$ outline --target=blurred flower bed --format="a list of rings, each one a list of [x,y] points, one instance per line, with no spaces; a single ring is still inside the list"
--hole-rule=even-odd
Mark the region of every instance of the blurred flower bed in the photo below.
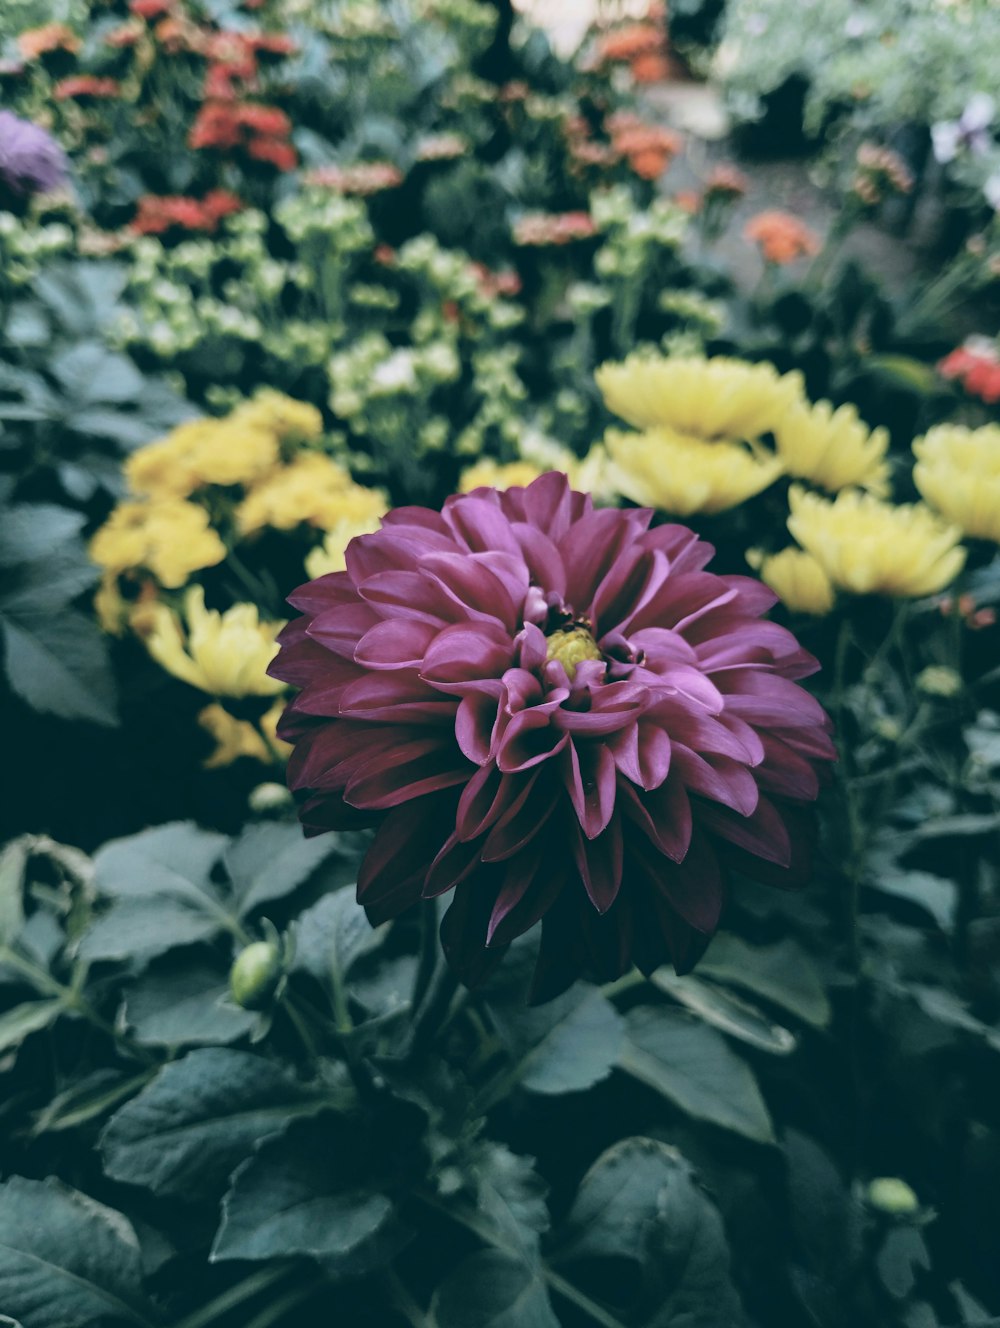
[[[979,72],[994,18],[974,2],[912,15],[941,46],[918,89],[899,7],[815,6],[815,32],[779,3],[731,0],[718,60],[737,111],[800,72],[810,81],[806,125],[824,139],[838,209],[830,229],[771,206],[745,216],[748,175],[660,123],[643,90],[685,72],[668,35],[699,7],[597,23],[571,61],[524,23],[504,43],[502,6],[472,1],[68,0],[58,8],[17,0],[0,14],[0,631],[14,780],[0,855],[0,1081],[5,1084],[0,1215],[0,1311],[29,1328],[121,1322],[179,1328],[309,1324],[646,1328],[950,1328],[991,1322],[1000,1300],[991,1237],[997,1226],[1000,757],[1000,343],[969,315],[993,306],[1000,274],[993,108]],[[734,609],[700,604],[710,574],[684,566],[674,582],[692,659],[705,613],[737,708],[725,738],[686,714],[684,772],[710,827],[749,815],[734,752],[755,751],[766,726],[769,793],[819,805],[820,843],[806,890],[779,894],[736,869],[722,928],[693,977],[656,967],[648,984],[616,952],[541,1008],[523,1006],[536,943],[525,937],[481,990],[454,996],[436,947],[437,902],[422,940],[412,912],[370,931],[352,891],[371,839],[352,813],[321,839],[302,839],[285,782],[314,791],[315,764],[283,710],[304,678],[274,660],[297,631],[286,597],[303,583],[310,615],[379,528],[444,539],[435,514],[451,495],[498,489],[516,527],[524,488],[554,470],[598,507],[582,565],[629,557],[645,508],[661,573],[680,522],[711,542],[728,597],[773,615],[753,645]],[[855,227],[907,209],[936,158],[960,225],[937,271],[895,292],[849,253]],[[829,742],[754,681],[786,625],[822,666],[811,688],[831,717],[840,759],[828,776]],[[545,660],[585,677],[602,652],[567,609]],[[419,823],[387,850],[375,919],[392,918],[400,861],[436,827]],[[688,899],[665,948],[683,969],[681,935],[714,931],[724,892],[706,874],[712,923]],[[760,878],[785,881],[764,814],[735,843],[770,860]],[[636,614],[657,596],[632,569],[613,594]],[[575,769],[582,823],[597,819],[595,786]],[[482,559],[500,536],[489,524],[464,536]],[[924,159],[894,132],[920,123]],[[943,90],[944,47],[963,76]]]

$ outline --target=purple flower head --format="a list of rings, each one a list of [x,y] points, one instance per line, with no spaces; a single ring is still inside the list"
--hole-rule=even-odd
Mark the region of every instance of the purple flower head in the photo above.
[[[992,143],[991,127],[995,113],[995,104],[992,97],[984,93],[975,93],[970,99],[958,120],[939,122],[931,127],[934,156],[939,163],[946,164],[953,161],[962,151],[980,155],[988,151]]]
[[[29,121],[23,120],[6,110],[0,110],[0,186],[5,186],[13,195],[26,196],[54,189],[65,181],[67,173],[66,161],[62,150],[52,137],[43,129]]]
[[[713,550],[682,525],[651,526],[651,510],[598,510],[560,474],[547,473],[525,488],[483,489],[448,499],[441,512],[411,506],[390,512],[379,531],[350,542],[345,569],[309,582],[289,598],[303,614],[284,629],[272,674],[300,688],[278,731],[296,744],[289,766],[290,785],[309,794],[300,811],[307,833],[372,824],[377,830],[359,876],[358,897],[376,924],[425,898],[453,894],[441,931],[447,958],[465,982],[480,981],[516,936],[543,923],[534,998],[547,999],[583,973],[609,980],[635,963],[646,973],[670,959],[681,972],[693,966],[718,924],[729,868],[791,885],[806,878],[806,805],[818,795],[817,764],[834,758],[829,721],[819,704],[795,682],[818,667],[786,628],[761,618],[776,597],[756,580],[705,572]]]

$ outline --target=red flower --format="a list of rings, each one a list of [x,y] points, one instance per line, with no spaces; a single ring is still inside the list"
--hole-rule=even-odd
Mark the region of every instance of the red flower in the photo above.
[[[334,165],[319,167],[306,173],[304,183],[308,185],[331,189],[343,194],[363,196],[369,196],[384,190],[398,187],[404,180],[402,172],[392,162],[372,161],[342,166]]]
[[[75,55],[80,49],[81,43],[79,37],[65,24],[52,22],[42,26],[22,31],[17,38],[17,46],[24,58],[30,60],[60,51]]]
[[[760,212],[748,222],[743,233],[746,238],[758,244],[765,261],[781,265],[787,264],[802,257],[815,255],[821,248],[820,238],[794,215],[778,210]]]
[[[120,95],[120,85],[117,80],[110,78],[103,78],[87,75],[78,75],[61,80],[54,86],[53,93],[56,100],[113,99]]]
[[[247,155],[256,160],[270,164],[280,171],[294,170],[299,161],[295,148],[290,144],[281,140],[272,138],[254,138],[246,146]]]
[[[966,392],[979,398],[987,404],[996,404],[1000,399],[1000,354],[995,343],[987,338],[974,337],[968,339],[963,346],[955,349],[937,365],[938,372],[946,379],[959,381]]]
[[[302,689],[282,717],[280,736],[295,743],[288,781],[309,796],[300,811],[307,833],[368,825],[377,829],[358,879],[358,898],[376,923],[432,897],[453,894],[441,931],[446,957],[466,982],[479,981],[516,937],[543,922],[535,998],[550,998],[582,973],[611,980],[635,963],[647,973],[671,959],[680,972],[692,968],[718,924],[730,868],[789,886],[808,878],[804,806],[819,794],[818,767],[834,757],[829,719],[798,682],[818,666],[787,629],[761,618],[776,597],[756,580],[704,571],[714,551],[682,525],[651,526],[651,510],[597,509],[560,474],[547,473],[526,488],[484,489],[448,499],[440,513],[412,506],[389,513],[380,531],[350,541],[345,568],[299,588],[290,600],[304,615],[284,628],[270,674]]]
[[[236,195],[224,190],[211,191],[202,201],[182,196],[143,196],[139,201],[137,214],[130,227],[139,234],[162,234],[174,228],[190,231],[214,232],[222,217],[241,210],[243,203]]]
[[[171,0],[129,0],[129,8],[132,13],[146,21],[150,21],[168,14],[172,7]]]
[[[556,246],[591,237],[597,233],[597,226],[590,214],[582,210],[558,214],[532,213],[522,217],[514,224],[513,237],[515,243],[522,246]]]

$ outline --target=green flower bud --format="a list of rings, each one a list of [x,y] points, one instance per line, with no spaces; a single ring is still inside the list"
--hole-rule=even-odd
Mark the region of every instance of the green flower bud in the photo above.
[[[283,810],[291,805],[292,797],[287,787],[276,782],[266,782],[258,785],[249,793],[248,802],[250,810],[256,814],[260,815]]]
[[[892,1177],[881,1177],[872,1180],[868,1185],[867,1198],[870,1205],[884,1213],[895,1216],[909,1216],[914,1214],[920,1209],[920,1203],[913,1189],[903,1179]]]
[[[283,959],[281,947],[272,941],[253,942],[242,950],[232,965],[229,981],[231,994],[237,1005],[250,1010],[260,1009],[266,1006],[275,994],[283,975]]]
[[[963,685],[962,677],[955,670],[945,666],[928,666],[917,675],[916,682],[917,689],[928,695],[943,697],[952,697],[961,692]]]

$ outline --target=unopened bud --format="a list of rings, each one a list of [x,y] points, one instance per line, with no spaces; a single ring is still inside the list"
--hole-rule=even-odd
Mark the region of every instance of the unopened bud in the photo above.
[[[254,1010],[264,1008],[275,994],[283,974],[283,959],[280,945],[269,941],[253,942],[242,950],[232,965],[229,982],[231,994],[236,1004],[246,1009]]]
[[[868,1186],[867,1199],[871,1206],[887,1214],[895,1216],[905,1216],[914,1214],[920,1209],[920,1203],[913,1189],[903,1179],[892,1177],[881,1177],[872,1180]]]
[[[291,804],[292,799],[291,794],[285,785],[275,782],[266,782],[258,785],[250,792],[248,799],[248,804],[251,811],[256,814],[261,815],[283,810]]]
[[[957,671],[946,666],[928,666],[917,675],[916,682],[917,689],[927,695],[947,698],[956,696],[962,689],[963,683],[961,676]]]

